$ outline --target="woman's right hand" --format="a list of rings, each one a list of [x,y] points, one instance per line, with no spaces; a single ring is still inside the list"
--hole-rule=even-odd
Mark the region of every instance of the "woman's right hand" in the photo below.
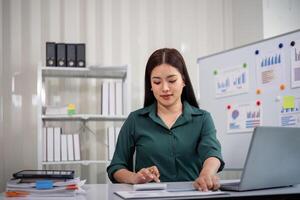
[[[132,178],[132,183],[135,184],[147,183],[152,181],[159,182],[160,182],[160,178],[159,180],[160,174],[158,168],[155,166],[150,166],[152,167],[143,168],[136,173],[133,174],[131,178]]]

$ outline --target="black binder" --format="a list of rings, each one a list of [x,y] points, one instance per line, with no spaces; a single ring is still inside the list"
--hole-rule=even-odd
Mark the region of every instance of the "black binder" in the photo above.
[[[56,66],[56,44],[53,42],[46,42],[46,66]]]
[[[76,67],[76,44],[67,44],[67,66],[70,67]]]
[[[85,44],[83,43],[79,43],[81,44],[76,44],[76,53],[77,67],[84,67],[86,66],[85,55]]]
[[[56,44],[57,54],[57,66],[62,67],[66,66],[66,44],[62,43],[58,43]]]

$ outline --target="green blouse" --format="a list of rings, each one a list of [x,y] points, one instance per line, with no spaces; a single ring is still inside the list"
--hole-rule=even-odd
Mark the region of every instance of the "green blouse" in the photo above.
[[[156,103],[149,106],[130,113],[130,114],[122,127],[118,138],[114,155],[110,164],[107,168],[107,172],[109,177],[112,182],[116,182],[112,175],[118,170],[123,168],[136,172],[143,168],[149,167],[155,165],[157,166],[160,172],[160,179],[162,182],[183,181],[193,181],[198,177],[205,160],[210,157],[215,157],[219,159],[221,163],[220,172],[224,166],[222,158],[220,144],[216,137],[216,130],[211,116],[208,112],[192,106],[186,101],[183,104],[183,113],[178,118],[172,127],[169,129],[160,118],[157,114],[156,109]],[[134,164],[134,153],[136,150],[135,167]]]

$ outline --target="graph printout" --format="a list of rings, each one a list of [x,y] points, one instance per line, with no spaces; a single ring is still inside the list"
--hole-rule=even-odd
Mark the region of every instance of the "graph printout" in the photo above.
[[[215,85],[216,97],[222,97],[240,94],[243,93],[247,93],[249,88],[249,77],[248,66],[247,68],[245,64],[244,65],[236,66],[228,69],[215,71]]]
[[[280,111],[280,126],[287,127],[300,127],[300,98],[298,97],[297,99],[296,97],[292,105],[293,106],[285,107],[283,105]]]
[[[233,105],[227,112],[227,133],[234,133],[251,132],[256,126],[260,126],[262,123],[262,110],[261,106],[257,106],[255,102],[248,102],[250,103],[245,103]]]
[[[291,48],[291,88],[300,87],[300,40],[297,40],[293,48]]]
[[[285,71],[284,58],[282,52],[279,50],[264,54],[259,54],[257,58],[257,68],[256,66],[257,72],[257,84],[259,88],[264,88],[269,90],[270,89],[279,88],[281,84],[285,84],[285,78],[284,80]]]

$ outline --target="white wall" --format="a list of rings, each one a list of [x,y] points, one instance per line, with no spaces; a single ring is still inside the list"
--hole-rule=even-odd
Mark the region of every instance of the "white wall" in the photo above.
[[[233,45],[234,47],[239,46],[253,42],[263,38],[263,30],[262,15],[263,17],[262,1],[260,0],[251,1],[247,0],[233,0],[232,11],[233,18],[232,21],[233,32],[232,35],[233,41]]]
[[[3,54],[2,87],[2,93],[4,105],[3,133],[0,137],[0,159],[0,189],[13,172],[26,168],[35,168],[37,164],[37,131],[36,80],[37,63],[41,61],[45,63],[45,41],[66,42],[86,42],[87,54],[87,65],[97,64],[110,65],[129,64],[133,73],[131,83],[132,105],[133,109],[141,107],[143,103],[144,68],[148,57],[155,49],[163,47],[173,47],[179,49],[185,58],[194,87],[197,91],[197,69],[196,58],[256,40],[262,39],[261,16],[261,0],[250,1],[240,0],[136,0],[17,0],[1,0],[2,11],[0,21],[3,34]]]
[[[3,4],[2,0],[0,0],[0,190],[1,192],[3,187],[4,189],[4,163],[4,144],[3,125],[3,82],[3,70],[2,72],[3,67],[2,63],[3,59],[3,49],[2,30],[2,14]]]
[[[300,7],[300,1],[298,0],[263,0],[263,16],[264,38],[268,38],[271,37],[292,31],[299,29],[300,29],[300,11],[299,13]]]

